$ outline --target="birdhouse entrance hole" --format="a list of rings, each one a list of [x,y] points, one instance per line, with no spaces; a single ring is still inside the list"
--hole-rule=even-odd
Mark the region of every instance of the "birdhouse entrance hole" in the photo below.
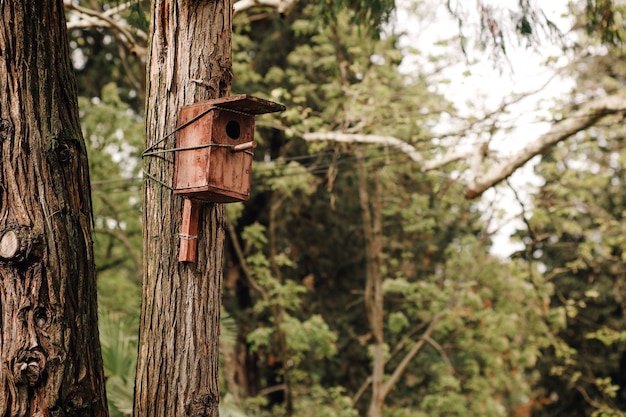
[[[226,125],[226,132],[229,138],[233,139],[231,140],[238,140],[241,134],[241,129],[239,124],[237,121],[231,120],[233,121],[229,121]]]

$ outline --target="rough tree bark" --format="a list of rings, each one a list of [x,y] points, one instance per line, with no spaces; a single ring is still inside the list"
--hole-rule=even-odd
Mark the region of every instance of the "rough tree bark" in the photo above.
[[[97,324],[97,306],[95,272],[92,243],[92,212],[86,150],[79,123],[76,86],[71,63],[62,0],[1,0],[0,8],[0,226],[0,416],[108,416]]]
[[[150,157],[145,159],[146,184],[144,198],[144,274],[139,354],[137,371],[134,415],[143,417],[200,416],[217,416],[219,396],[218,379],[218,346],[223,253],[224,223],[222,205],[205,205],[200,216],[197,263],[179,263],[177,259],[183,200],[172,193],[173,155],[167,152],[163,157]],[[150,45],[148,65],[147,133],[146,146],[153,146],[176,128],[178,111],[183,106],[199,101],[228,95],[232,77],[231,66],[232,0],[202,1],[198,0],[178,1],[155,0],[152,6]],[[158,146],[173,148],[175,138],[171,137]]]

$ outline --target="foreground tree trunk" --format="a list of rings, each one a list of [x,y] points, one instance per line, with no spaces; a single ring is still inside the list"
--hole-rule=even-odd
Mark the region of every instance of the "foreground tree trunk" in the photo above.
[[[0,4],[0,151],[2,160],[0,176],[0,416],[108,416],[97,326],[97,303],[92,241],[92,214],[86,150],[79,123],[76,87],[70,58],[62,0],[2,0]]]
[[[173,154],[165,153],[161,156],[145,158],[146,184],[144,198],[144,275],[139,354],[137,372],[134,415],[143,417],[200,416],[217,416],[219,399],[218,376],[218,347],[224,232],[222,205],[205,205],[200,216],[197,263],[178,263],[178,251],[183,205],[183,199],[172,194]],[[199,1],[195,0],[176,2],[157,0],[152,5],[151,42],[148,64],[147,147],[174,148],[174,137],[158,142],[176,128],[178,111],[183,106],[199,101],[229,95],[232,74],[231,70],[232,0]]]

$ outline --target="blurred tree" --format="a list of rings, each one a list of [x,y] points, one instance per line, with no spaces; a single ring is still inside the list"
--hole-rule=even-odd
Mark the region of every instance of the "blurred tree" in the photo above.
[[[548,290],[535,291],[526,287],[527,274],[498,262],[488,255],[489,244],[479,212],[463,198],[462,185],[448,179],[449,170],[425,175],[415,168],[415,163],[394,147],[303,143],[306,132],[330,128],[373,135],[381,131],[399,138],[426,156],[440,154],[443,143],[428,133],[442,112],[454,113],[454,108],[429,87],[429,74],[402,75],[398,70],[401,59],[393,35],[384,40],[361,36],[363,28],[349,28],[350,15],[324,27],[307,16],[315,10],[295,7],[288,20],[248,21],[241,15],[235,19],[235,89],[244,87],[267,91],[288,106],[278,131],[275,123],[259,123],[261,136],[253,199],[239,212],[231,211],[230,244],[224,304],[240,321],[243,334],[234,361],[229,391],[242,396],[263,396],[272,416],[285,412],[290,390],[295,416],[325,415],[310,408],[309,398],[318,390],[340,389],[352,399],[340,409],[346,413],[406,415],[422,412],[426,415],[506,415],[525,403],[524,394],[530,394],[526,370],[533,366],[542,341],[533,331],[546,330],[538,306]],[[303,355],[288,342],[299,327],[280,326],[267,306],[277,306],[303,324],[311,317],[322,317],[338,338],[323,337],[326,327],[309,328],[305,340],[310,356]],[[333,352],[337,353],[317,358],[311,346]],[[283,350],[279,338],[282,331],[288,343]],[[526,348],[510,353],[518,343]],[[443,401],[443,393],[454,400]]]
[[[543,157],[536,171],[545,181],[527,214],[527,230],[521,232],[527,248],[521,255],[545,269],[544,276],[555,288],[551,302],[553,315],[559,317],[561,326],[554,335],[551,345],[544,351],[538,364],[542,379],[534,388],[542,406],[533,414],[537,416],[560,415],[583,416],[622,416],[626,407],[626,382],[623,377],[626,368],[626,303],[624,257],[626,245],[624,238],[624,160],[626,153],[622,115],[608,118],[605,122],[577,135],[565,146],[559,146]],[[578,82],[570,100],[578,102],[612,94],[624,94],[624,48],[612,48],[585,54],[572,65],[571,72]],[[589,46],[582,37],[581,47],[590,52]],[[593,46],[595,41],[587,39]]]
[[[506,56],[508,47],[517,40],[525,40],[528,45],[537,46],[548,41],[565,41],[564,36],[547,16],[541,7],[529,0],[521,0],[513,6],[487,2],[459,2],[433,0],[425,3],[429,8],[444,4],[458,23],[461,48],[465,51],[469,39],[476,39],[479,46],[497,56]],[[142,1],[132,0],[113,4],[83,0],[76,2],[65,0],[66,7],[73,12],[74,18],[68,27],[84,30],[82,38],[90,44],[111,45],[114,38],[121,49],[117,61],[129,69],[128,54],[145,57],[148,25],[142,10]],[[382,28],[390,19],[396,9],[408,6],[392,0],[317,0],[313,3],[317,9],[313,19],[321,19],[327,23],[336,20],[340,12],[347,9],[353,12],[351,22],[373,29],[367,33],[372,36],[379,36]],[[582,0],[575,3],[578,8],[574,13],[586,17],[584,27],[586,33],[594,37],[607,46],[618,46],[624,41],[621,25],[621,5],[619,1],[609,0]],[[233,3],[235,13],[253,10],[262,11],[273,10],[281,17],[287,16],[299,1],[295,0],[238,0]],[[93,30],[106,27],[110,34],[102,37],[103,33]],[[105,52],[105,59],[111,61],[113,54]]]
[[[624,272],[622,255],[624,247],[622,217],[624,211],[621,181],[623,171],[618,165],[624,154],[623,140],[618,138],[607,140],[608,132],[597,129],[592,133],[594,140],[587,137],[567,147],[559,147],[544,158],[538,171],[546,181],[535,201],[524,239],[527,245],[525,256],[541,265],[545,276],[555,288],[552,304],[553,314],[561,318],[561,328],[539,362],[543,380],[536,389],[543,396],[545,405],[536,415],[568,414],[573,416],[594,415],[622,415],[617,412],[624,408],[624,382],[622,376],[625,364]]]
[[[110,413],[114,417],[130,416],[132,412],[141,290],[142,265],[141,260],[141,208],[140,151],[143,147],[143,120],[121,98],[116,84],[112,82],[105,85],[98,97],[79,97],[82,130],[85,137],[89,159],[94,215],[94,255],[98,285],[100,320],[100,334]]]
[[[146,53],[148,22],[148,2],[135,0],[123,2],[118,0],[113,2],[83,0],[79,1],[65,1],[68,18],[68,27],[72,57],[77,78],[80,95],[86,97],[98,97],[106,84],[115,83],[119,90],[119,96],[139,114],[143,114],[142,110],[145,100]]]

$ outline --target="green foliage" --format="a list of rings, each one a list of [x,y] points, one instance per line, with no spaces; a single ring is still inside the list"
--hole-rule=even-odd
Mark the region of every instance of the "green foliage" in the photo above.
[[[79,103],[82,127],[88,150],[94,215],[94,242],[100,301],[105,306],[127,314],[138,314],[139,309],[140,291],[142,234],[140,205],[141,199],[139,175],[141,168],[139,155],[142,149],[143,137],[143,124],[140,116],[133,111],[119,96],[117,86],[110,82],[103,89],[99,96],[91,98],[79,97]]]
[[[252,248],[256,251],[246,258],[251,273],[262,287],[264,292],[268,296],[257,299],[253,309],[257,314],[272,310],[278,307],[286,312],[281,325],[281,330],[286,334],[287,345],[290,351],[290,358],[297,366],[304,358],[304,354],[310,352],[314,358],[321,359],[332,356],[337,352],[333,345],[336,338],[320,315],[314,315],[305,320],[301,320],[287,313],[299,311],[302,300],[300,296],[308,291],[305,287],[296,283],[292,280],[281,281],[272,275],[270,262],[261,251],[268,240],[264,234],[265,228],[257,222],[246,227],[242,233],[248,248]],[[249,333],[246,337],[252,351],[257,351],[263,347],[271,347],[275,330],[271,327],[259,327]],[[274,261],[278,261],[280,266],[290,267],[290,262],[279,262],[281,257],[277,255]]]
[[[271,344],[271,338],[275,332],[273,328],[269,327],[259,327],[247,334],[247,342],[250,343],[250,351],[254,352],[258,351],[260,348],[270,346]]]
[[[138,343],[137,338],[138,321],[136,317],[126,316],[116,318],[109,313],[100,313],[99,320],[100,339],[106,379],[106,385],[111,417],[117,417],[128,416],[132,415],[134,385]]]
[[[288,346],[294,353],[291,358],[297,366],[304,358],[305,353],[310,352],[313,358],[318,360],[333,357],[337,352],[335,345],[337,335],[331,331],[328,325],[320,315],[315,315],[303,321],[297,319],[291,316],[286,316],[283,325],[283,329],[286,333]]]
[[[504,416],[530,392],[531,371],[540,355],[539,348],[547,342],[541,334],[547,330],[539,305],[541,298],[549,294],[549,289],[529,288],[525,272],[490,257],[480,242],[467,236],[449,245],[444,267],[429,279],[412,282],[403,277],[385,281],[385,292],[394,302],[394,307],[411,317],[419,317],[422,322],[429,322],[435,315],[445,312],[421,357],[423,365],[412,366],[408,371],[406,381],[420,386],[425,394],[413,406],[424,415],[463,415]],[[394,336],[403,340],[414,331],[407,332],[402,327]],[[409,408],[394,407],[396,415],[409,415]],[[400,359],[392,357],[391,364]]]
[[[318,0],[318,15],[324,16],[327,21],[334,19],[341,15],[344,10],[348,9],[352,11],[352,22],[357,24],[365,31],[368,26],[377,30],[372,33],[377,34],[382,24],[388,21],[396,5],[394,0]]]
[[[621,254],[625,244],[620,227],[607,226],[622,216],[621,197],[616,197],[623,192],[614,180],[614,173],[587,173],[569,168],[574,174],[560,176],[558,183],[548,180],[538,204],[537,213],[544,212],[541,216],[533,216],[532,236],[551,236],[540,241],[529,241],[533,248],[532,257],[543,264],[556,289],[552,302],[552,312],[560,317],[557,338],[541,358],[540,367],[544,372],[541,387],[559,400],[546,408],[546,414],[555,410],[567,410],[568,415],[600,415],[621,409],[625,401],[619,369],[625,358],[624,320],[621,307],[624,297],[622,293],[624,275]],[[549,166],[555,163],[547,158],[543,165]],[[571,386],[575,388],[582,396],[572,394]],[[569,164],[576,157],[569,155]]]
[[[455,111],[452,106],[434,92],[424,75],[403,75],[397,70],[401,60],[393,36],[378,42],[360,35],[359,28],[349,26],[350,14],[339,14],[335,22],[323,28],[309,18],[310,7],[291,14],[291,26],[268,24],[259,34],[250,27],[241,27],[242,56],[255,57],[239,67],[243,79],[287,105],[289,110],[280,115],[281,130],[261,129],[263,162],[256,164],[254,195],[237,219],[250,274],[269,296],[264,297],[250,285],[225,294],[226,304],[249,297],[254,301],[241,309],[242,321],[256,323],[242,327],[250,350],[263,359],[278,347],[278,336],[273,308],[287,309],[281,328],[287,335],[294,388],[294,415],[310,415],[300,405],[309,403],[311,391],[340,386],[353,397],[368,378],[371,361],[372,338],[362,299],[365,260],[356,164],[364,158],[372,190],[374,173],[383,187],[372,204],[381,204],[384,235],[383,262],[386,319],[385,336],[386,374],[391,375],[431,321],[437,319],[434,332],[409,365],[387,401],[387,415],[506,415],[530,395],[530,384],[541,347],[549,343],[541,333],[548,331],[542,303],[553,294],[548,284],[528,285],[529,272],[490,257],[488,240],[484,236],[479,212],[463,198],[461,188],[444,180],[441,175],[422,175],[399,151],[371,146],[302,143],[299,136],[308,131],[333,130],[389,135],[402,138],[428,155],[442,152],[429,133],[440,111]],[[270,34],[274,46],[269,57],[260,55],[266,46],[255,46]],[[268,398],[263,407],[278,416],[285,410]],[[364,413],[369,395],[367,390],[352,406]],[[312,318],[323,318],[319,325],[307,327]],[[270,380],[270,369],[257,366],[254,372],[265,372]],[[325,350],[312,355],[311,345]],[[264,412],[252,406],[254,416]]]
[[[147,33],[149,30],[149,16],[147,11],[144,5],[149,2],[138,0],[131,3],[129,10],[130,12],[127,19],[129,23],[132,27],[140,29]]]
[[[340,387],[322,387],[313,385],[307,393],[306,397],[298,404],[296,411],[296,415],[304,417],[356,417],[359,415],[354,408],[352,401],[346,393],[344,388]]]
[[[621,44],[624,40],[624,23],[626,7],[622,2],[611,0],[586,0],[586,7],[585,12],[587,33],[598,37],[602,43],[615,46]]]
[[[626,243],[623,226],[625,202],[623,190],[624,171],[621,162],[625,154],[621,120],[607,120],[607,126],[596,127],[564,146],[559,146],[544,157],[536,171],[546,180],[535,199],[534,208],[523,238],[528,248],[523,256],[542,265],[546,276],[554,286],[549,315],[554,335],[537,364],[542,378],[535,388],[535,392],[550,399],[535,415],[540,416],[557,414],[578,415],[621,415],[626,403],[626,381],[622,375],[626,359],[625,318],[623,313],[625,276],[623,257]],[[625,73],[621,62],[623,51],[616,49],[606,56],[593,57],[579,65],[577,79],[591,94],[614,93],[622,88],[618,86]],[[576,101],[582,99],[576,89]]]

